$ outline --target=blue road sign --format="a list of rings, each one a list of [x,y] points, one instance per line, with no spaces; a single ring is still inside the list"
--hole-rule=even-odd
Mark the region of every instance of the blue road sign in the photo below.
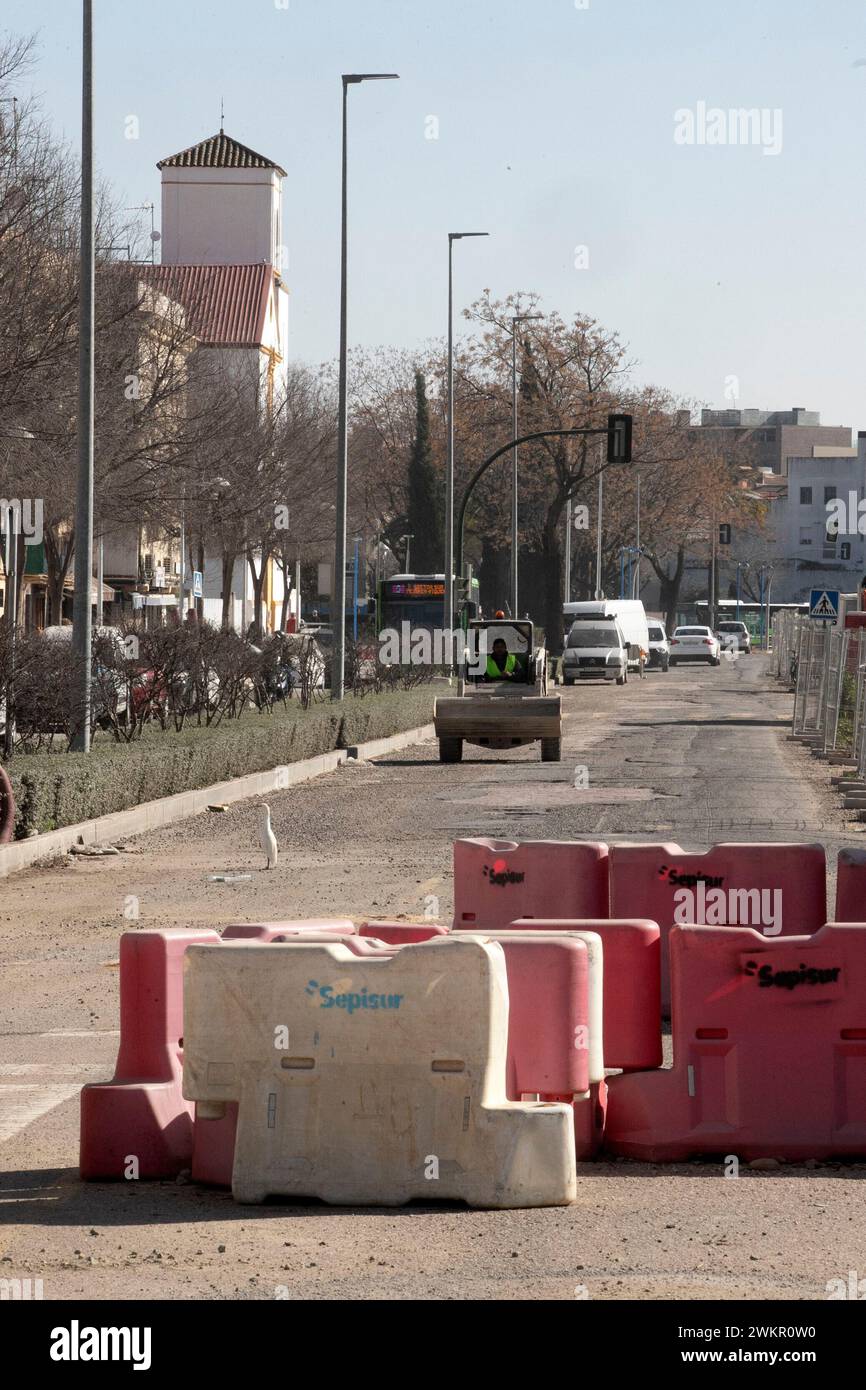
[[[819,621],[834,622],[839,618],[839,590],[813,589],[810,595],[810,617]]]

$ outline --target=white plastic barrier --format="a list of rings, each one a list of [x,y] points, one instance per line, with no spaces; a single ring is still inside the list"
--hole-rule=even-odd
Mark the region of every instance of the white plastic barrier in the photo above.
[[[184,1096],[199,1103],[199,1117],[220,1117],[228,1101],[240,1103],[232,1183],[236,1200],[258,1203],[270,1195],[314,1196],[335,1204],[401,1204],[414,1199],[461,1199],[476,1207],[502,1208],[568,1204],[577,1196],[572,1108],[566,1104],[508,1102],[505,1097],[508,999],[505,959],[500,945],[463,934],[405,946],[391,957],[355,956],[344,944],[222,942],[218,947],[190,948],[185,956],[184,1023]]]

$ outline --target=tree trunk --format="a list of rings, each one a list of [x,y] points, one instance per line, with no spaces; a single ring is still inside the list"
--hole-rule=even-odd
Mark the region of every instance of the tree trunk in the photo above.
[[[221,629],[226,632],[231,627],[232,589],[232,584],[235,556],[223,550],[222,557],[222,596]]]
[[[544,612],[544,625],[546,645],[550,653],[557,654],[562,651],[564,630],[563,606],[563,558],[560,534],[561,505],[554,504],[548,511],[542,536],[542,551],[545,579]]]
[[[44,534],[47,583],[47,602],[46,625],[60,625],[62,621],[63,588],[73,552],[74,540],[74,531],[68,534],[63,545],[59,544],[54,532],[50,528],[46,528]]]
[[[254,556],[251,551],[247,550],[247,560],[252,578],[254,607],[252,640],[257,644],[262,640],[263,632],[261,617],[262,598],[269,557],[269,551],[264,547],[261,554],[261,562],[257,573]]]
[[[673,573],[669,574],[667,570],[663,570],[657,563],[653,562],[653,566],[660,582],[660,605],[665,614],[665,629],[669,634],[676,625],[677,611],[684,570],[685,549],[680,545],[677,554],[677,558]]]
[[[198,564],[194,567],[204,576],[205,560],[205,548],[203,539],[199,539],[198,546]],[[194,605],[198,623],[201,624],[204,616],[204,596],[194,599]]]

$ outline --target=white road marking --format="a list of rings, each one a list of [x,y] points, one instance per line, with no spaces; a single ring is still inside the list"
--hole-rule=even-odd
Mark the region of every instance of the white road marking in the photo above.
[[[49,1032],[37,1034],[36,1036],[44,1038],[61,1037],[73,1037],[116,1036],[120,1036],[120,1030],[53,1030]]]
[[[96,1063],[68,1065],[53,1063],[5,1063],[0,1065],[0,1076],[52,1076],[67,1075],[73,1078],[96,1072],[104,1074],[109,1069],[109,1065]]]
[[[0,1085],[0,1143],[10,1139],[37,1119],[76,1095],[80,1089],[80,1085],[35,1086],[34,1085]]]

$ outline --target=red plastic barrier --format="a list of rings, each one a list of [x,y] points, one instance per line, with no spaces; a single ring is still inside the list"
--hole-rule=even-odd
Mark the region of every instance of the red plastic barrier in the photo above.
[[[661,930],[662,1008],[669,1013],[670,985],[667,939],[672,926],[691,924],[752,926],[771,940],[779,936],[810,934],[826,922],[826,866],[823,846],[815,844],[767,843],[718,843],[702,853],[688,853],[674,843],[615,845],[610,850],[610,917],[620,918],[641,917],[658,922]]]
[[[845,848],[839,851],[837,865],[836,895],[834,920],[838,922],[866,922],[866,850]]]
[[[746,1161],[764,1156],[790,1160],[866,1155],[866,925],[833,923],[808,937],[769,939],[748,928],[675,927],[670,936],[673,976],[673,1069],[611,1077],[605,1145],[612,1153],[647,1161],[680,1161],[694,1154],[736,1155]]]
[[[291,937],[313,933],[339,937],[357,934],[357,928],[351,919],[309,919],[310,920],[261,923],[233,924],[224,928],[221,934],[223,939],[255,939],[270,942],[283,936]]]
[[[587,920],[539,919],[519,919],[508,925],[515,930],[572,931],[578,930],[594,932],[601,938],[603,951],[603,1046],[605,1068],[631,1071],[657,1068],[663,1063],[660,1020],[660,929],[654,921],[593,919]]]
[[[80,1174],[83,1179],[157,1178],[172,1177],[191,1164],[193,1140],[193,1106],[182,1097],[183,957],[189,944],[220,942],[215,930],[145,930],[123,934],[120,944],[120,1045],[113,1081],[83,1086],[80,1097]]]
[[[506,926],[516,918],[585,918],[609,916],[607,845],[595,842],[508,841],[485,839],[461,839],[454,842],[454,928],[475,931]]]
[[[449,934],[451,928],[439,924],[429,923],[411,923],[370,921],[362,924],[359,929],[358,936],[374,938],[384,942],[396,945],[410,944],[424,941],[436,936]]]

